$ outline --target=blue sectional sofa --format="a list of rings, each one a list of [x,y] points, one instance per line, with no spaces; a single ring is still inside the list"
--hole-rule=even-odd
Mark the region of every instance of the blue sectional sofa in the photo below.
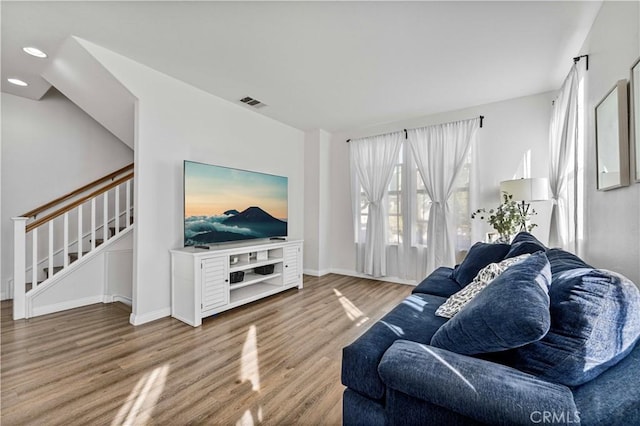
[[[640,332],[640,292],[634,284],[617,274],[593,268],[574,255],[559,249],[548,249],[530,234],[520,233],[510,245],[478,244],[471,248],[465,260],[455,268],[439,268],[417,286],[409,296],[350,345],[343,349],[342,382],[346,387],[343,397],[343,424],[348,425],[399,425],[548,424],[619,425],[640,424],[640,344],[636,345]],[[480,270],[490,263],[525,253],[532,253],[519,267],[510,267],[451,319],[436,316],[435,311],[448,297],[464,288]]]

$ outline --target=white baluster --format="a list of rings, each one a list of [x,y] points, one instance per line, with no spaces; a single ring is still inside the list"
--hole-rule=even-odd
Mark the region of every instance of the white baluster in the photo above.
[[[54,252],[53,254],[54,246],[54,229],[53,225],[55,220],[50,220],[48,224],[49,224],[49,237],[48,244],[49,248],[48,253],[48,278],[53,277],[54,271]]]
[[[91,199],[91,250],[94,250],[96,246],[96,199],[95,197]]]
[[[103,197],[103,243],[106,243],[109,238],[108,231],[109,233],[108,226],[108,191],[105,191]]]
[[[32,289],[36,288],[38,284],[38,228],[34,228],[32,231]]]
[[[120,214],[119,210],[120,192],[120,186],[116,186],[115,191],[115,204],[114,215],[115,235],[118,235],[120,231]]]
[[[83,205],[79,205],[78,208],[77,221],[78,219],[77,242],[77,259],[78,261],[82,258],[83,254]]]
[[[28,218],[20,217],[11,218],[14,222],[14,281],[13,296],[13,320],[25,318],[25,281],[26,255],[25,251],[26,225]]]
[[[131,191],[130,188],[131,184],[131,180],[126,181],[126,222],[125,227],[129,227],[131,223],[131,213],[130,209],[131,205],[130,200]]]
[[[69,241],[68,234],[69,230],[68,229],[69,225],[68,212],[65,212],[63,216],[63,265],[65,268],[69,265],[68,258],[68,249]]]

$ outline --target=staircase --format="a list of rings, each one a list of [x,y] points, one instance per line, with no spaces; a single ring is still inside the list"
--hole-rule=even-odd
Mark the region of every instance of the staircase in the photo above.
[[[29,318],[38,314],[34,314],[33,303],[38,295],[54,293],[57,287],[67,294],[74,293],[65,287],[64,280],[105,251],[112,247],[133,229],[133,163],[125,167],[60,197],[19,217],[12,218],[14,225],[13,319]],[[58,303],[61,309],[67,309],[70,304]]]

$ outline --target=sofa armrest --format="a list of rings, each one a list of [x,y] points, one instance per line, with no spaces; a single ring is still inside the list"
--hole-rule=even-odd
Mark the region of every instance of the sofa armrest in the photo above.
[[[438,406],[483,423],[496,424],[523,424],[540,423],[547,419],[556,423],[579,423],[579,417],[572,393],[568,387],[541,380],[533,376],[509,367],[422,344],[399,339],[385,353],[379,365],[379,373],[386,386],[394,390]]]

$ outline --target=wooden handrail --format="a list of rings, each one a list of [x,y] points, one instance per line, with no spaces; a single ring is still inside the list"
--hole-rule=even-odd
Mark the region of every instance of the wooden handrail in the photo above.
[[[108,185],[97,190],[77,200],[71,204],[47,215],[27,225],[25,231],[28,232],[37,227],[52,220],[61,215],[72,210],[80,205],[105,192],[125,182],[133,177],[134,173],[132,172],[114,181]]]
[[[86,185],[47,203],[20,216],[29,218],[37,216],[40,213],[50,209],[56,205],[68,200],[90,189],[116,177],[121,174],[134,168],[134,162],[116,171],[94,181]]]

